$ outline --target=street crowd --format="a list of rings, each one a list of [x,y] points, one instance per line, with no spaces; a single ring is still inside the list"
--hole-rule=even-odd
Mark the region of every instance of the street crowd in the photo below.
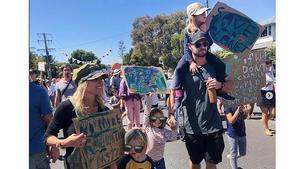
[[[60,149],[65,148],[64,165],[65,169],[82,169],[81,162],[72,157],[78,149],[84,147],[87,140],[87,133],[76,133],[72,119],[81,116],[112,109],[117,109],[120,113],[120,118],[128,118],[128,123],[126,130],[124,148],[124,156],[106,167],[112,169],[165,169],[164,149],[167,142],[179,139],[185,142],[189,158],[189,169],[200,169],[200,163],[205,159],[206,169],[216,169],[218,163],[222,162],[222,154],[225,147],[223,137],[224,131],[220,115],[225,115],[227,128],[226,132],[229,142],[230,152],[228,156],[232,169],[238,169],[238,158],[246,155],[247,145],[245,119],[250,117],[253,111],[254,103],[229,107],[222,106],[222,100],[235,100],[230,94],[235,88],[234,83],[229,74],[225,74],[225,64],[216,56],[209,51],[213,42],[207,31],[205,23],[207,9],[199,3],[192,3],[187,8],[188,22],[185,30],[184,45],[184,55],[177,64],[176,68],[165,70],[169,93],[160,94],[150,93],[143,95],[131,92],[126,83],[124,74],[119,67],[111,70],[100,68],[97,64],[89,63],[73,70],[70,65],[65,64],[60,67],[60,76],[56,78],[45,80],[37,78],[38,72],[34,70],[29,70],[29,120],[30,127],[29,134],[29,165],[30,169],[45,169],[50,168],[49,162],[56,162],[60,156]],[[262,126],[267,137],[273,135],[268,126],[268,120],[275,118],[275,70],[271,59],[267,58],[265,63],[267,68],[266,77],[266,84],[261,90],[261,96],[257,105],[262,109]],[[164,100],[169,116],[165,117],[158,105],[160,99]],[[58,133],[62,129],[64,138],[58,138]],[[178,118],[184,118],[181,125]],[[144,118],[140,119],[141,110]]]

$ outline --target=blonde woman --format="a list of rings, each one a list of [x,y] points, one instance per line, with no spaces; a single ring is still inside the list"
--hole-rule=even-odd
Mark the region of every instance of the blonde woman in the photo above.
[[[87,140],[85,133],[75,133],[75,130],[72,119],[78,116],[82,116],[93,113],[108,110],[108,108],[104,106],[103,98],[104,92],[103,91],[104,84],[103,79],[108,77],[108,74],[101,71],[99,67],[95,64],[86,64],[75,70],[72,78],[77,87],[77,88],[73,96],[69,99],[64,101],[59,105],[55,111],[54,117],[52,121],[48,127],[44,137],[47,145],[55,146],[61,148],[66,148],[65,161],[65,168],[69,169],[80,168],[79,165],[80,159],[76,159],[75,154],[75,148],[84,147]],[[60,129],[63,129],[64,139],[58,139],[57,136]],[[116,168],[115,163],[108,168]]]

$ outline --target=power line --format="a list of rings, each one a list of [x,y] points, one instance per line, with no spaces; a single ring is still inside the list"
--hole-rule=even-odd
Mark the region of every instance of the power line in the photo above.
[[[126,34],[132,31],[127,31],[125,32],[119,33],[114,35],[103,38],[96,40],[91,41],[78,44],[69,46],[68,47],[58,48],[59,50],[69,48],[71,47],[82,46],[91,44],[96,43],[100,41],[107,40],[121,35]]]

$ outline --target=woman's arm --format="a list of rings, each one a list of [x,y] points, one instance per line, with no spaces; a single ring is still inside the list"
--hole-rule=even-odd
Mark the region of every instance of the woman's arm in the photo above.
[[[146,95],[145,98],[144,114],[144,122],[143,126],[148,127],[150,126],[150,122],[149,118],[151,109],[152,101],[152,99],[150,95]]]

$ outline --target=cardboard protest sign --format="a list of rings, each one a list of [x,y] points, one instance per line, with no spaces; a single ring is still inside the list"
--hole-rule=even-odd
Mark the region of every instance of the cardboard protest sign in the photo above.
[[[146,94],[150,92],[155,93],[163,93],[167,92],[167,84],[166,79],[163,72],[161,68],[150,66],[152,67],[138,66],[122,66],[122,72],[123,70],[125,76],[125,80],[129,90],[133,93]]]
[[[217,2],[217,3],[212,10],[206,19],[206,23],[209,27],[208,32],[215,43],[224,49],[229,51],[240,57],[247,57],[251,51],[252,48],[257,39],[259,38],[264,28],[258,24],[242,13],[236,10],[221,2]]]
[[[122,121],[118,112],[114,110],[108,110],[110,111],[100,112],[95,113],[82,117],[74,118],[73,120],[76,132],[85,133],[87,136],[87,141],[84,147],[79,149],[81,157],[81,163],[85,169],[101,169],[109,165],[113,162],[117,161],[123,154],[124,138],[125,131],[122,125]]]
[[[254,51],[249,54],[247,58],[242,58],[235,56],[223,59],[226,65],[226,73],[230,75],[235,84],[236,87],[234,92],[230,93],[230,95],[234,96],[235,100],[232,101],[224,100],[224,106],[227,107],[235,106],[250,103],[256,103],[260,97],[260,89],[265,85],[266,73],[266,69],[265,62],[266,56],[264,50],[260,50],[258,51]]]

